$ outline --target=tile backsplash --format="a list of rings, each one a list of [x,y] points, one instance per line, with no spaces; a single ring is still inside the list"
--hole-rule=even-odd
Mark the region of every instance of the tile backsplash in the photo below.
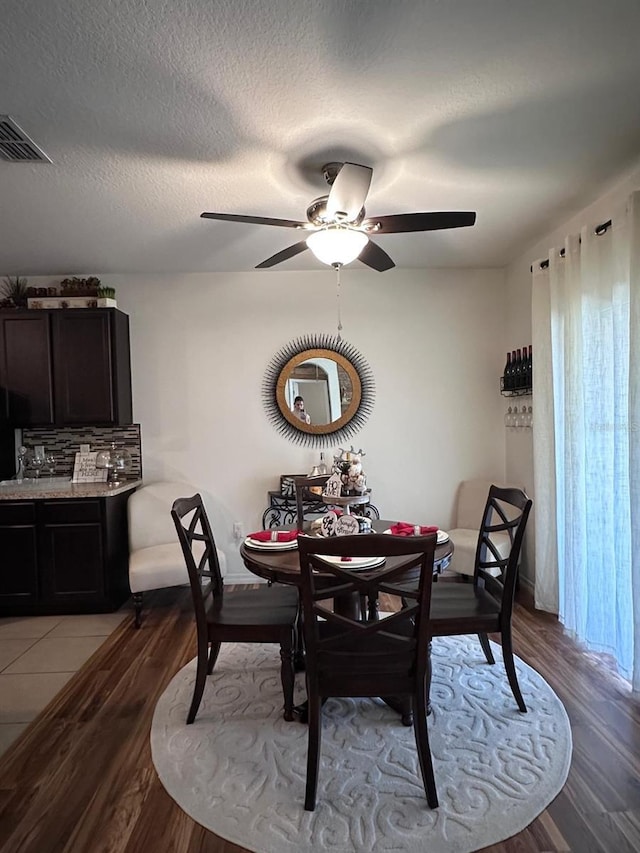
[[[22,444],[31,451],[42,444],[47,454],[53,454],[56,458],[56,476],[72,476],[76,453],[80,450],[80,444],[89,444],[92,451],[107,449],[114,440],[119,447],[125,447],[131,455],[132,466],[127,479],[142,479],[141,437],[139,423],[122,427],[101,427],[27,428],[22,429]]]

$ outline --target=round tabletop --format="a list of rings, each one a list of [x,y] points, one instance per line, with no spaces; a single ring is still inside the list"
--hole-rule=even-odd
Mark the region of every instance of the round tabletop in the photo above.
[[[300,577],[299,557],[297,548],[283,551],[262,551],[248,547],[243,543],[240,548],[240,553],[245,565],[253,574],[270,581],[288,584],[299,585]],[[434,561],[434,571],[439,573],[443,567],[443,562],[447,563],[453,552],[453,544],[450,539],[436,547]],[[373,520],[372,526],[375,532],[381,533],[390,528],[394,522],[386,520]],[[388,565],[401,565],[402,560],[409,558],[395,557],[387,559]]]

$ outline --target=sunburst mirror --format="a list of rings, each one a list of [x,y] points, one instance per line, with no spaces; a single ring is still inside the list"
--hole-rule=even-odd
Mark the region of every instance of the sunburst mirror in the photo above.
[[[364,358],[355,347],[338,337],[330,335],[306,335],[290,342],[273,357],[267,369],[263,383],[263,401],[269,419],[280,434],[296,443],[312,446],[325,447],[355,435],[362,427],[370,415],[374,405],[375,387],[372,371]]]

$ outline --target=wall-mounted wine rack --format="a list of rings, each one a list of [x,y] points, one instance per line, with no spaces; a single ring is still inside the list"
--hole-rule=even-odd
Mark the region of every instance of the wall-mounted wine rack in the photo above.
[[[528,396],[532,396],[532,387],[528,386],[519,388],[509,389],[504,389],[504,375],[500,379],[500,393],[505,397]]]
[[[532,392],[533,362],[532,345],[508,352],[503,375],[500,379],[500,391],[502,395],[507,397],[522,396],[530,396]]]

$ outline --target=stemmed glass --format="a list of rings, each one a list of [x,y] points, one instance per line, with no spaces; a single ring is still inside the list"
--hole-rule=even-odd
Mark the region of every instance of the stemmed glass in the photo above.
[[[43,466],[45,461],[44,456],[34,453],[31,462],[31,467],[33,470],[35,479],[38,479],[40,475],[40,471]]]
[[[18,464],[17,470],[15,478],[18,483],[22,483],[25,476],[26,459],[28,452],[27,448],[24,446],[20,446],[18,450],[17,456]]]
[[[45,464],[50,478],[52,478],[55,472],[57,462],[56,457],[52,454],[47,454],[45,458]]]

